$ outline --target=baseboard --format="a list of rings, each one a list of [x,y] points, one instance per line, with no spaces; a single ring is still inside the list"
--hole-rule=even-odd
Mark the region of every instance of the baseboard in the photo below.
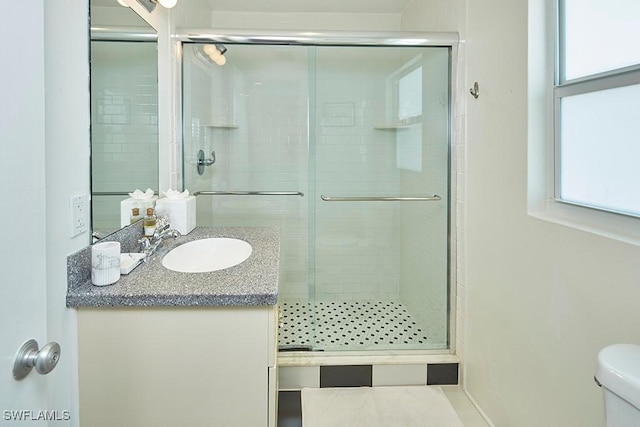
[[[488,425],[490,427],[495,427],[495,426],[487,415],[478,404],[474,398],[470,395],[466,388],[463,387],[462,389],[464,393],[480,415]]]

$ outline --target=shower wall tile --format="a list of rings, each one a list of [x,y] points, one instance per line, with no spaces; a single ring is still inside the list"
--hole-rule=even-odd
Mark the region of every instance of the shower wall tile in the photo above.
[[[170,173],[174,174],[175,173],[181,172],[182,168],[182,148],[180,142],[174,142],[170,144],[171,156],[172,161],[170,165],[171,169]],[[177,189],[182,187],[182,185],[178,186],[172,186],[172,189]]]
[[[92,192],[130,192],[137,188],[144,189],[154,186],[158,179],[157,144],[157,66],[155,45],[146,43],[92,42],[92,110]],[[94,230],[119,228],[119,202],[127,196],[94,196],[92,201],[94,214]]]
[[[206,67],[191,52],[185,51],[185,81],[191,90],[186,90],[185,121],[191,124],[191,133],[185,136],[185,154],[194,158],[200,148],[208,154],[215,149],[217,162],[199,176],[186,158],[185,165],[192,170],[184,179],[190,190],[301,191],[308,194],[307,179],[306,74],[306,56],[291,55],[287,68],[278,65],[278,61],[254,61],[230,67]],[[198,197],[198,225],[234,224],[248,226],[275,225],[282,229],[281,252],[281,279],[280,298],[308,299],[307,221],[306,214],[308,199],[295,197],[220,196]],[[231,123],[238,127],[230,129],[206,125],[217,123]],[[253,47],[263,52],[263,47]]]
[[[467,78],[465,71],[466,46],[463,41],[458,47],[457,78],[454,89],[455,97],[455,104],[453,126],[453,146],[456,151],[456,161],[453,165],[452,174],[456,174],[455,178],[456,184],[456,201],[466,202],[467,191],[466,174],[467,169],[466,156],[467,143],[466,136],[466,106],[469,98],[466,83]],[[464,361],[465,350],[464,345],[466,314],[466,298],[467,294],[466,285],[466,222],[465,211],[458,212],[458,205],[456,203],[454,220],[451,226],[456,228],[456,250],[455,254],[456,260],[455,268],[456,292],[456,334],[455,338],[456,354]],[[464,370],[461,368],[462,383],[464,384]],[[460,365],[464,368],[466,364]]]
[[[456,295],[456,306],[455,308],[456,312],[455,317],[456,321],[455,336],[455,349],[457,355],[465,355],[465,348],[464,346],[466,329],[464,319],[466,311],[466,289],[464,286],[458,285]],[[461,375],[460,383],[464,384],[464,377],[466,364],[462,364],[460,370],[460,377]]]
[[[191,66],[194,78],[185,80],[192,94],[185,107],[185,121],[191,124],[185,135],[185,155],[195,157],[198,149],[216,150],[218,162],[199,177],[186,157],[184,176],[190,190],[290,190],[308,192],[307,146],[307,72],[306,57],[289,57],[291,67],[286,69],[271,61],[256,61],[253,65],[241,64],[245,68],[218,67],[213,71],[205,71],[193,58],[188,60],[185,77]],[[337,195],[396,194],[402,189],[422,194],[425,190],[444,193],[447,184],[446,169],[447,149],[441,144],[426,144],[423,164],[435,173],[417,177],[400,171],[395,163],[396,141],[395,132],[375,130],[374,123],[383,121],[387,112],[385,86],[389,73],[377,63],[365,66],[367,77],[356,76],[348,62],[331,63],[326,74],[318,75],[316,107],[320,126],[316,134],[316,147],[318,194]],[[442,225],[441,215],[421,209],[411,212],[397,206],[336,204],[313,201],[316,206],[317,246],[315,289],[319,299],[356,299],[371,300],[398,299],[403,292],[408,294],[415,289],[404,282],[422,283],[426,280],[442,280],[438,264],[447,258],[436,248],[427,248],[419,243],[424,238],[433,242],[433,237],[414,232],[416,226],[402,227],[401,223],[426,224],[429,234]],[[310,202],[307,198],[285,201],[237,199],[238,207],[232,208],[230,198],[198,197],[198,225],[232,224],[281,226],[283,231],[281,299],[306,299],[309,293],[307,275],[308,222],[305,215]],[[421,264],[412,260],[413,266],[404,274],[400,251],[406,240],[412,242],[406,247],[429,255]],[[447,133],[446,121],[439,122],[425,113],[425,128],[433,129],[429,137]],[[432,298],[426,295],[415,298],[422,311],[443,297],[438,293]],[[233,120],[239,128],[227,129],[205,127],[213,120]],[[421,295],[431,288],[422,286]]]
[[[402,209],[403,218],[402,223],[408,225],[402,231],[402,246],[405,250],[401,266],[401,281],[400,290],[401,300],[423,328],[431,340],[445,345],[447,336],[447,305],[448,297],[446,284],[447,280],[447,231],[446,198],[442,202],[426,203],[419,206],[407,205]],[[431,73],[423,82],[424,86],[430,88],[423,99],[423,128],[424,136],[429,142],[423,146],[421,167],[421,171],[405,171],[402,175],[403,188],[415,194],[438,194],[444,197],[448,192],[448,147],[445,143],[448,133],[446,124],[448,115],[447,104],[441,101],[447,98],[445,93],[441,93],[442,88],[446,87],[446,73]],[[439,52],[434,53],[424,60],[439,63],[443,68],[447,58]]]
[[[465,228],[465,202],[461,200],[457,200],[455,205],[456,223],[458,227],[464,230]]]

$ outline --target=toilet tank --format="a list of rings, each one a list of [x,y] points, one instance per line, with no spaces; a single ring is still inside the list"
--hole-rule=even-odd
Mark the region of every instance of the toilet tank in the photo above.
[[[630,344],[616,344],[603,348],[598,355],[598,363],[595,378],[603,389],[607,427],[640,427],[640,345]]]

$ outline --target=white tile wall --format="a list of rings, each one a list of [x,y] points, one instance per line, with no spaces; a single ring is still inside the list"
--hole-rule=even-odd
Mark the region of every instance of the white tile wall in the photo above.
[[[428,142],[423,148],[423,172],[404,172],[396,166],[396,131],[374,129],[374,125],[385,121],[389,113],[389,76],[417,54],[418,50],[402,52],[389,51],[388,60],[344,48],[317,50],[315,61],[322,66],[310,73],[306,48],[230,46],[225,67],[207,66],[188,47],[185,51],[185,123],[185,183],[188,190],[281,190],[305,192],[305,198],[293,197],[222,196],[198,198],[198,225],[277,225],[283,229],[281,299],[306,300],[314,289],[317,300],[385,300],[402,298],[413,305],[416,312],[431,312],[426,320],[440,323],[432,334],[444,342],[446,330],[446,201],[434,204],[355,203],[321,202],[318,196],[412,195],[447,194],[447,155],[446,84],[447,54],[426,55],[425,64],[434,62],[444,66],[445,74],[436,78],[429,72],[424,84],[427,90],[423,128]],[[192,160],[199,149],[216,151],[217,163],[198,176]],[[317,112],[317,131],[309,136],[308,110]],[[309,283],[308,262],[310,255],[315,261],[315,274]],[[237,124],[235,129],[208,127],[205,123]],[[308,236],[310,221],[315,227],[315,236]],[[309,170],[308,156],[316,157]],[[318,244],[309,249],[309,238]]]
[[[460,371],[460,383],[465,384],[466,365],[464,362],[465,350],[464,346],[466,329],[467,305],[466,271],[467,266],[466,243],[466,212],[463,207],[467,199],[467,169],[466,114],[466,101],[469,97],[466,85],[466,46],[464,40],[457,47],[457,61],[454,65],[456,79],[453,83],[454,104],[452,138],[452,148],[455,158],[451,172],[455,179],[455,185],[452,196],[456,203],[452,227],[455,231],[455,237],[451,255],[455,258],[455,268],[452,272],[455,280],[455,343],[456,354],[460,356],[463,361]]]
[[[131,192],[137,188],[144,190],[149,187],[157,191],[158,173],[157,149],[158,145],[157,114],[157,60],[155,43],[123,42],[92,42],[91,88],[92,92],[92,192]],[[94,230],[120,228],[120,201],[129,196],[93,196]]]

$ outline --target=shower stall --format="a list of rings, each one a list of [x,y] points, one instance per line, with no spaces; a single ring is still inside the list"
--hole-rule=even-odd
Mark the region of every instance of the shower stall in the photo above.
[[[455,46],[453,39],[437,39],[420,34],[409,37],[287,37],[191,36],[182,38],[183,186],[197,195],[198,226],[278,226],[281,230],[281,264],[279,302],[279,347],[280,351],[449,350],[451,340],[450,207],[451,170],[450,165],[452,56]],[[211,57],[214,45],[218,61]],[[224,54],[226,61],[219,61],[220,52]]]

